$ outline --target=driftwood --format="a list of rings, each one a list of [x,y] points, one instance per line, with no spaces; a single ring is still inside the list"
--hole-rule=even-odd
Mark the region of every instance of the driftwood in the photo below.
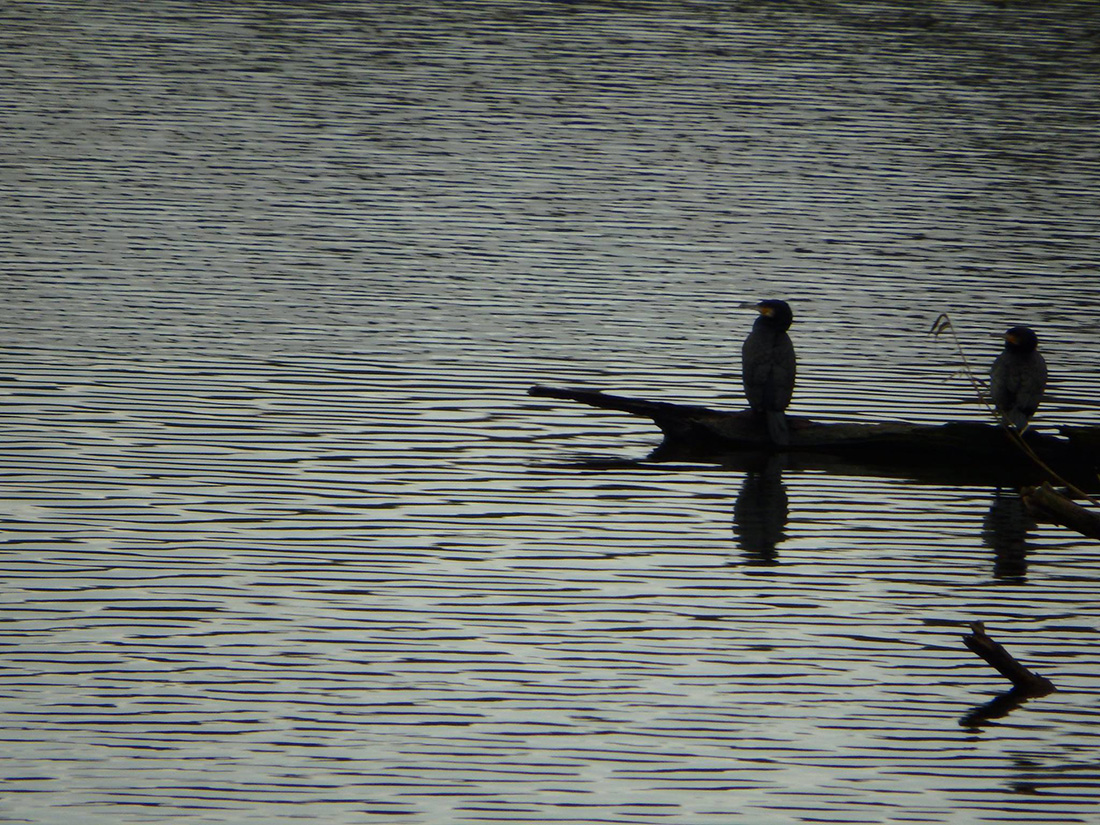
[[[1021,490],[1021,496],[1028,511],[1036,520],[1054,523],[1067,527],[1087,537],[1100,540],[1100,515],[1077,504],[1054,490],[1049,483],[1044,482],[1041,486],[1026,487]]]
[[[786,451],[795,457],[824,456],[854,465],[885,465],[895,469],[928,468],[941,473],[946,468],[973,479],[1014,486],[1042,481],[1045,476],[1002,427],[975,422],[955,422],[933,425],[895,421],[872,423],[815,421],[805,417],[789,416],[790,444],[780,448],[770,442],[763,419],[747,410],[729,412],[704,407],[620,396],[593,390],[536,386],[527,391],[533,396],[574,401],[601,409],[613,410],[651,419],[664,434],[664,441],[654,457],[660,459],[716,460],[724,463],[731,453]],[[1100,428],[1075,428],[1073,439],[1027,431],[1025,441],[1042,461],[1067,480],[1084,487],[1097,485],[1095,469],[1100,460]]]
[[[1032,672],[1021,664],[998,643],[986,634],[983,623],[974,621],[971,625],[971,633],[963,637],[964,644],[973,652],[983,659],[1011,682],[1016,690],[1032,697],[1042,696],[1057,690],[1050,680]]]
[[[980,727],[990,720],[1005,716],[1031,699],[1044,696],[1056,690],[1054,684],[1048,679],[1033,672],[1021,664],[998,643],[993,640],[985,631],[983,623],[974,621],[970,626],[972,632],[963,637],[964,644],[973,652],[987,662],[1012,683],[1012,689],[995,697],[987,703],[971,710],[960,719],[960,725],[970,728]]]

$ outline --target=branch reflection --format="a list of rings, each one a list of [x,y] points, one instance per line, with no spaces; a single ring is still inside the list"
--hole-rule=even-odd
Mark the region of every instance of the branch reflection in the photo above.
[[[1029,699],[1038,697],[1045,694],[1034,692],[1019,687],[1015,687],[1010,690],[996,696],[989,701],[972,709],[961,718],[959,722],[960,726],[971,728],[980,728],[991,721],[1005,716],[1025,704]]]

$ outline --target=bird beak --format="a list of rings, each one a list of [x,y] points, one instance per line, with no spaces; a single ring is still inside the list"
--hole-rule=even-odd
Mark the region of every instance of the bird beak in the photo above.
[[[760,314],[767,317],[771,317],[775,314],[773,308],[761,305],[757,305],[756,309],[757,309]]]

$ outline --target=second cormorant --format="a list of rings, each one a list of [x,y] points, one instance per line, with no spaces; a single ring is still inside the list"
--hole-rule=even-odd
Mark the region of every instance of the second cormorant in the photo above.
[[[765,300],[756,305],[759,315],[742,347],[742,375],[745,393],[751,408],[755,413],[764,415],[770,439],[777,445],[789,444],[789,434],[785,412],[792,396],[795,381],[796,363],[793,345],[787,331],[794,318],[788,303],[781,300]]]
[[[1010,329],[1004,333],[1005,344],[1003,352],[996,358],[991,369],[991,394],[993,403],[1008,422],[1021,432],[1026,429],[1043,396],[1047,378],[1047,366],[1044,358],[1037,350],[1038,340],[1036,334],[1028,327],[1018,326]]]

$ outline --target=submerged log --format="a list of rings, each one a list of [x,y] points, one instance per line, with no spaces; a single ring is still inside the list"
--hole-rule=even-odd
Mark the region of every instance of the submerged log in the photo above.
[[[1100,540],[1100,515],[1079,505],[1054,490],[1049,483],[1044,482],[1041,486],[1025,487],[1020,493],[1024,504],[1031,516],[1037,520],[1058,524],[1069,528],[1087,537]]]
[[[964,473],[980,466],[986,476],[1014,484],[1037,483],[1046,475],[1002,427],[976,422],[955,422],[933,425],[894,421],[874,423],[821,422],[798,416],[788,416],[790,443],[780,449],[770,441],[762,418],[747,410],[728,412],[704,407],[615,395],[594,390],[535,386],[528,391],[531,396],[574,401],[601,409],[614,410],[651,419],[664,434],[664,441],[654,457],[722,461],[729,453],[786,451],[798,455],[832,456],[849,462],[909,466],[953,466]],[[1095,469],[1100,460],[1100,437],[1094,443],[1087,440],[1100,433],[1100,429],[1077,427],[1074,440],[1028,431],[1024,439],[1040,460],[1070,482],[1095,488],[1097,480]]]
[[[1056,690],[1054,684],[1048,679],[1032,672],[1021,664],[998,643],[986,634],[983,623],[975,622],[971,624],[971,633],[963,637],[964,644],[973,652],[987,662],[1012,683],[1014,687],[1028,696],[1043,696]]]

